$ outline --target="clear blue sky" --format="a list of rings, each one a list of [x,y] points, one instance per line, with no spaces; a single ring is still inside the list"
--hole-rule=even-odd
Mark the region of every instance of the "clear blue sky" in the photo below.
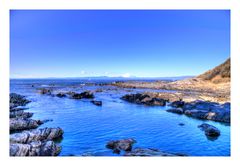
[[[230,11],[226,10],[157,10],[153,11],[141,10],[71,10],[12,10],[10,13],[10,41],[10,78],[29,77],[73,77],[96,76],[124,76],[155,77],[176,76],[197,75],[225,61],[230,55]]]

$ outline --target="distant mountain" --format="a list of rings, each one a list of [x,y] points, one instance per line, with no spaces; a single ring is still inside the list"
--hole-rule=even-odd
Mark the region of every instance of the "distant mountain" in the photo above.
[[[201,79],[204,80],[212,81],[213,83],[217,83],[230,82],[231,72],[230,68],[231,68],[230,62],[230,58],[228,58],[225,62],[214,68],[196,77]]]

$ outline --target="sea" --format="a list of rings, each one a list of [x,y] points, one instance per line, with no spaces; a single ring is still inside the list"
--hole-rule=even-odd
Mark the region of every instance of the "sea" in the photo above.
[[[46,120],[51,120],[38,128],[53,127],[61,127],[64,131],[63,138],[56,142],[62,146],[60,156],[82,156],[86,155],[95,156],[122,156],[124,153],[116,154],[112,153],[112,149],[107,149],[106,145],[108,141],[129,138],[133,138],[137,141],[132,148],[140,147],[141,148],[151,148],[158,149],[164,152],[184,154],[190,156],[230,156],[230,125],[228,124],[205,120],[194,119],[188,116],[165,112],[171,106],[148,106],[131,103],[120,99],[125,94],[149,91],[167,92],[163,90],[141,89],[132,89],[115,87],[105,83],[120,81],[130,81],[130,79],[111,79],[97,78],[93,79],[89,78],[79,78],[71,79],[67,78],[63,79],[50,78],[48,79],[10,79],[10,92],[23,95],[32,102],[26,105],[28,112],[34,112],[33,119]],[[102,106],[97,106],[91,103],[89,99],[84,99],[78,100],[67,98],[60,98],[46,95],[42,95],[38,93],[39,88],[49,88],[53,88],[54,92],[68,91],[79,92],[90,90],[102,89],[104,91],[95,93],[95,99],[103,102]],[[197,127],[203,123],[207,123],[215,126],[221,131],[221,135],[215,139],[211,139],[206,137],[203,131]],[[160,79],[143,79],[140,81],[155,81]],[[179,125],[181,123],[185,124],[183,126]]]

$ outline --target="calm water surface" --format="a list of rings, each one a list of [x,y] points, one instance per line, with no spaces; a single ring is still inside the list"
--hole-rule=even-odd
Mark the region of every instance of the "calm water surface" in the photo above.
[[[154,106],[147,106],[132,104],[124,101],[119,98],[125,94],[145,91],[148,89],[136,89],[128,91],[109,86],[93,86],[83,85],[90,80],[65,80],[38,80],[34,80],[11,80],[11,87],[10,91],[28,96],[26,97],[33,101],[27,105],[28,111],[34,113],[33,119],[52,119],[53,121],[43,124],[38,128],[49,127],[61,127],[64,131],[64,138],[59,142],[62,147],[61,156],[73,155],[92,154],[98,156],[109,156],[114,155],[111,150],[104,148],[107,142],[114,139],[135,138],[137,142],[134,147],[158,148],[163,151],[173,153],[183,153],[192,156],[230,156],[230,126],[222,123],[193,119],[186,116],[169,113],[165,111],[168,107]],[[86,99],[78,100],[54,97],[41,95],[37,93],[37,88],[43,87],[47,87],[52,84],[55,86],[57,91],[69,90],[77,92],[81,92],[85,90],[92,90],[100,88],[109,90],[101,92],[95,93],[95,99],[103,102],[103,107],[95,106]],[[220,129],[221,135],[215,140],[209,140],[205,135],[197,126],[204,122],[213,125]],[[107,82],[102,80],[94,80],[94,82]],[[184,126],[180,126],[179,123],[184,123]]]

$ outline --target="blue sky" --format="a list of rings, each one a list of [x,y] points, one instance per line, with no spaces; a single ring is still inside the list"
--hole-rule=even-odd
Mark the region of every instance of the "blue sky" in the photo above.
[[[22,78],[63,77],[106,76],[120,76],[157,77],[176,76],[197,75],[224,62],[230,55],[230,11],[226,10],[117,10],[12,10],[10,13],[10,78]]]

